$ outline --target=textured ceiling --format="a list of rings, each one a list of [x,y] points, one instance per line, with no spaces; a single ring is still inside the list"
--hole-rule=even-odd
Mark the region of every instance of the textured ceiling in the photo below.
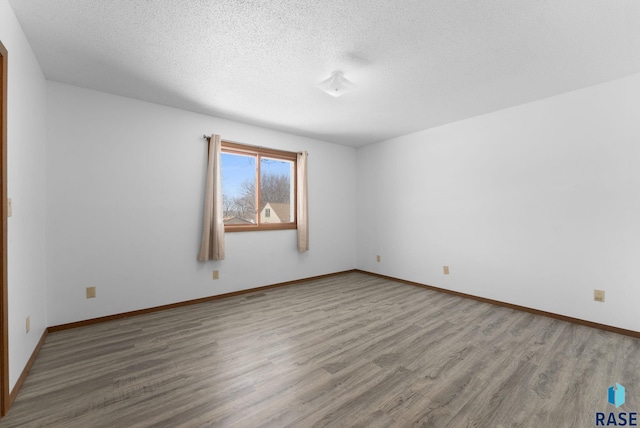
[[[9,0],[48,79],[353,146],[379,141],[640,72],[640,2],[636,0],[313,0]],[[358,86],[340,98],[332,98],[315,87],[337,69]]]

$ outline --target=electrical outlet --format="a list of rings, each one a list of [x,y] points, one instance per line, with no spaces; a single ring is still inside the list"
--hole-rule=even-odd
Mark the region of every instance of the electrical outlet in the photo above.
[[[30,329],[30,316],[27,316],[26,321],[26,333],[29,333]]]
[[[381,256],[379,255],[376,256],[376,261],[379,262],[381,261]]]
[[[213,280],[215,280],[219,279],[219,272],[218,270],[214,270],[213,273]]]
[[[95,286],[91,286],[86,288],[86,297],[87,299],[96,297],[96,288]]]
[[[443,274],[448,275],[449,275],[449,266],[443,266]]]
[[[604,290],[594,290],[594,301],[600,302],[604,302],[605,301]]]

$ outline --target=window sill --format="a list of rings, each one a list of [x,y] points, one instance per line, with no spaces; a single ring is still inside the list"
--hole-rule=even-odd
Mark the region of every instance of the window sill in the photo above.
[[[225,233],[236,232],[245,232],[262,231],[285,230],[293,230],[297,229],[297,223],[288,223],[286,224],[281,224],[259,225],[225,225]]]

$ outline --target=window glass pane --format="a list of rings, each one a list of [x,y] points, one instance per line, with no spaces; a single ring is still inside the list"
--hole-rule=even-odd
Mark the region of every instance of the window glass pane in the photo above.
[[[294,199],[293,174],[294,162],[290,161],[263,157],[260,160],[260,223],[290,223],[294,221]]]
[[[233,224],[237,225],[248,224],[256,224],[256,194],[255,190],[256,182],[256,156],[241,155],[223,152],[221,155],[221,163],[224,221],[225,224]]]

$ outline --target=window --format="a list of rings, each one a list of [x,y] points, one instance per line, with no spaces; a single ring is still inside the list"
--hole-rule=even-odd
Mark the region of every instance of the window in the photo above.
[[[222,141],[221,163],[224,223],[226,232],[283,229],[296,229],[296,221],[296,153],[247,146]]]

